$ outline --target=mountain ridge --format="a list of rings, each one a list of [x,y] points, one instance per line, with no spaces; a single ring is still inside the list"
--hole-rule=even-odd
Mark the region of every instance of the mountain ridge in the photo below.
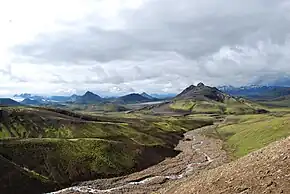
[[[0,98],[0,106],[21,106],[21,103],[18,102],[10,98]]]
[[[225,93],[221,91],[217,88],[204,85],[203,83],[199,83],[197,86],[191,85],[183,90],[180,94],[168,101],[161,104],[151,106],[143,108],[142,111],[150,111],[156,114],[236,114],[255,113],[268,112],[260,106],[250,101],[242,98],[234,97]]]
[[[278,86],[262,86],[254,85],[252,86],[244,86],[240,87],[226,86],[221,86],[218,88],[222,91],[234,96],[240,96],[245,97],[251,99],[265,100],[273,98],[276,98],[284,96],[290,95],[290,87]]]

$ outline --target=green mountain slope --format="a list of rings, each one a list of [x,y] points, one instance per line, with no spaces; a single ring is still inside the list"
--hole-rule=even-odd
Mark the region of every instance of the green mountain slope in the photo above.
[[[85,115],[64,110],[59,109],[39,108],[14,108],[4,107],[0,109],[0,154],[1,156],[23,168],[47,178],[51,182],[56,182],[60,185],[67,186],[75,182],[93,179],[110,177],[127,174],[147,167],[161,161],[165,158],[179,154],[173,148],[180,139],[185,131],[211,124],[211,120],[180,118],[152,117],[146,117],[141,115],[137,118],[131,118],[123,116],[101,116]],[[16,180],[21,180],[22,173],[15,175]],[[3,182],[3,184],[8,184],[7,188],[13,184]],[[49,191],[50,189],[44,186],[42,189]],[[20,186],[17,191],[21,190]]]
[[[24,168],[7,159],[1,155],[0,156],[0,164],[1,168],[0,179],[1,184],[0,185],[0,189],[1,193],[7,193],[11,194],[24,193],[37,194],[42,193],[48,190],[53,190],[58,189],[61,187],[59,185],[34,172]]]
[[[213,114],[246,114],[255,113],[266,112],[263,107],[250,101],[240,98],[236,98],[222,92],[214,87],[205,86],[205,85],[201,83],[196,86],[191,85],[178,95],[170,101],[166,103],[159,105],[153,106],[150,110],[157,113],[168,112],[176,112],[190,114],[202,114],[206,113]]]

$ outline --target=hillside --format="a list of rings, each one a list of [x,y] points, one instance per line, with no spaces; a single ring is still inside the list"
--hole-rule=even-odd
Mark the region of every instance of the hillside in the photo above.
[[[247,193],[251,194],[264,193],[290,193],[290,176],[289,178],[290,170],[290,138],[272,144],[258,151],[252,153],[234,162],[224,165],[212,170],[206,171],[194,176],[183,182],[157,193],[180,194],[185,194],[208,193],[214,194],[229,193]]]
[[[72,100],[74,100],[73,102],[81,104],[89,104],[98,103],[102,101],[103,100],[100,96],[89,91],[87,91],[84,95],[80,96],[72,96]]]
[[[190,131],[184,134],[184,139],[179,141],[176,150],[182,151],[176,156],[165,160],[147,169],[119,178],[100,179],[82,183],[76,185],[55,193],[67,194],[70,193],[84,193],[88,192],[97,193],[102,193],[109,192],[113,194],[126,193],[134,194],[145,193],[179,193],[184,184],[188,190],[181,191],[184,193],[215,193],[216,190],[211,191],[212,184],[222,186],[222,190],[217,189],[218,193],[263,193],[250,190],[261,185],[259,184],[271,184],[271,176],[281,168],[278,168],[267,174],[265,170],[253,173],[251,167],[243,169],[244,166],[251,166],[253,161],[255,164],[255,169],[259,167],[260,158],[252,152],[284,138],[290,136],[289,123],[289,114],[272,113],[272,114],[240,115],[231,115],[221,122],[211,126],[207,126],[196,130]],[[191,187],[198,187],[200,182],[211,180],[211,173],[215,168],[220,169],[211,182],[198,190],[195,190]],[[261,165],[271,168],[276,168],[276,164],[269,160],[262,159]],[[277,177],[287,177],[289,172],[281,170]],[[243,184],[244,179],[250,178],[255,177],[250,181],[251,187]],[[245,162],[239,162],[241,157],[251,157],[251,161]],[[206,115],[190,115],[185,117],[188,119],[194,117],[206,117]],[[285,156],[289,155],[289,149],[279,159],[286,161]],[[256,175],[264,177],[269,176],[265,180],[262,178],[255,180]],[[227,177],[229,165],[234,167],[229,169],[231,174]],[[279,148],[274,148],[272,152],[280,151]],[[274,187],[269,193],[277,191]],[[198,185],[191,185],[192,181]],[[248,173],[250,177],[243,176]],[[282,187],[287,181],[282,182]],[[278,189],[278,194],[282,191]],[[199,177],[204,174],[205,177]],[[232,181],[237,178],[237,181]],[[265,164],[269,161],[271,163]],[[251,154],[248,156],[244,155]]]
[[[151,100],[158,100],[158,99],[150,95],[145,92],[141,93],[140,95]]]
[[[39,100],[35,100],[28,98],[24,99],[22,102],[21,100],[21,104],[28,105],[42,105],[42,102],[38,101]]]
[[[0,106],[20,106],[22,105],[18,102],[9,98],[0,98]]]
[[[131,93],[133,94],[126,95],[118,98],[117,101],[118,102],[128,104],[133,103],[131,104],[135,103],[139,103],[152,101],[152,99],[136,93]]]
[[[205,86],[203,83],[200,83],[196,86],[192,85],[187,88],[174,98],[168,102],[158,105],[152,107],[148,110],[154,113],[169,113],[171,112],[187,114],[205,114],[203,113],[212,114],[246,114],[253,113],[266,112],[262,107],[248,100],[233,97],[221,91],[214,87]]]
[[[290,95],[286,95],[284,96],[280,96],[282,97],[274,98],[265,100],[261,100],[257,103],[259,103],[266,106],[273,107],[290,107]]]
[[[224,148],[230,153],[233,158],[239,158],[259,149],[273,142],[289,136],[290,136],[290,113],[277,113],[266,114],[246,115],[231,115],[226,118],[223,123],[218,126],[215,130],[208,130],[204,131],[204,135],[220,139],[224,142]]]
[[[62,187],[71,185],[73,183],[98,178],[104,178],[117,176],[131,173],[135,171],[140,170],[164,160],[164,158],[174,156],[179,153],[173,149],[182,136],[185,131],[197,128],[206,125],[212,124],[212,121],[199,119],[192,119],[153,117],[145,117],[139,116],[135,118],[121,116],[100,116],[86,115],[65,110],[49,108],[24,108],[2,107],[0,111],[0,156],[15,164],[21,169],[31,172],[41,178],[53,183],[55,182]],[[0,179],[0,185],[11,193],[18,191],[25,191],[30,188],[22,188],[20,183],[16,182],[11,185],[7,185],[7,179]],[[13,177],[15,181],[26,180],[27,183],[36,181],[28,176],[23,177],[23,173],[15,173]],[[50,191],[51,186],[36,179],[42,192],[46,191]],[[16,191],[13,185],[20,185]],[[0,176],[6,176],[4,173]],[[11,173],[15,170],[11,169]]]
[[[14,163],[0,155],[0,167],[1,165],[0,182],[1,180],[0,189],[1,193],[8,194],[21,193],[38,194],[48,190],[54,190],[60,188],[59,185],[40,176],[34,172],[28,170]]]
[[[91,113],[95,113],[100,112],[98,113],[111,112],[122,112],[130,110],[124,105],[118,103],[108,102],[98,102],[100,103],[88,104],[71,103],[61,104],[57,104],[52,107],[65,108],[69,110],[74,111],[75,111]]]

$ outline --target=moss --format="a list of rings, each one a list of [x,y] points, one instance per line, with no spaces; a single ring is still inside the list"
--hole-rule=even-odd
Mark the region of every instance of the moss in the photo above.
[[[20,166],[12,162],[0,155],[0,163],[1,169],[0,178],[1,182],[0,187],[1,193],[24,193],[35,194],[47,192],[55,190],[61,188],[56,183],[49,180],[45,177],[27,169],[23,168]]]
[[[9,136],[10,139],[7,138],[0,140],[0,153],[11,161],[21,165],[22,168],[28,171],[37,178],[43,178],[47,177],[50,181],[55,181],[64,185],[73,183],[79,181],[116,176],[121,175],[135,171],[145,166],[140,164],[141,161],[150,164],[161,161],[165,157],[161,154],[169,151],[173,152],[174,147],[182,137],[182,134],[186,131],[208,125],[213,123],[209,120],[201,120],[197,118],[186,118],[158,117],[147,115],[138,114],[130,115],[125,114],[99,115],[85,115],[78,113],[74,113],[64,110],[54,110],[39,108],[26,109],[24,108],[5,109],[7,114],[1,121],[1,137]],[[159,151],[156,158],[146,158],[151,155],[145,155],[146,150],[151,150],[150,153]]]
[[[0,138],[7,138],[11,137],[11,133],[7,130],[6,126],[1,123],[0,124]]]
[[[191,109],[195,106],[195,102],[191,100],[181,100],[177,101],[174,101],[171,105],[170,103],[170,108],[174,110],[190,111],[191,111]]]
[[[249,115],[245,116],[241,116],[240,120],[235,124],[233,124],[221,127],[218,130],[219,136],[226,141],[227,147],[233,152],[236,157],[240,157],[265,146],[272,142],[288,136],[290,135],[290,115],[285,115],[281,117],[277,117],[269,115]]]

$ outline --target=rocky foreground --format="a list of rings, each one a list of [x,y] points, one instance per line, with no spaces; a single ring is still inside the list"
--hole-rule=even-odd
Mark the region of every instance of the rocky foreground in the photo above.
[[[187,180],[179,184],[172,185],[168,188],[165,188],[156,193],[181,194],[237,194],[235,193],[244,194],[269,194],[267,193],[276,194],[281,193],[290,194],[290,136],[287,139],[277,142],[271,144],[265,148],[250,154],[234,162],[224,165],[212,170],[202,172],[202,173]]]

